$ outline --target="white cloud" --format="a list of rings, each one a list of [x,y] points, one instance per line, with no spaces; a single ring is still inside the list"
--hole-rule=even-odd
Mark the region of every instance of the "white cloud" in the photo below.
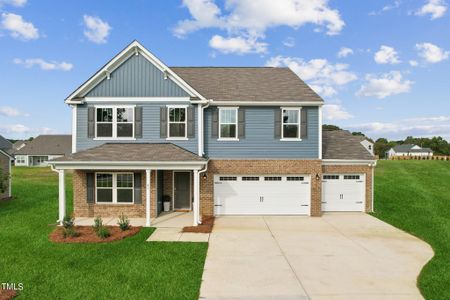
[[[0,8],[3,5],[9,5],[17,7],[22,7],[26,5],[27,1],[28,0],[0,0]]]
[[[381,10],[377,12],[378,11],[373,11],[368,14],[370,15],[379,15],[383,13],[397,8],[400,7],[401,3],[401,1],[399,0],[395,0],[393,3],[385,5]]]
[[[327,35],[335,35],[340,33],[345,25],[338,10],[332,9],[328,6],[328,0],[281,0],[277,1],[267,0],[253,1],[255,0],[225,0],[223,11],[213,0],[183,0],[183,4],[189,11],[192,18],[179,21],[177,25],[172,29],[175,36],[182,38],[191,33],[204,28],[215,28],[226,31],[231,38],[242,37],[246,39],[253,39],[256,43],[258,39],[264,39],[267,29],[280,26],[288,26],[296,29],[308,24],[312,24],[321,27],[325,27]]]
[[[226,38],[219,35],[214,35],[209,42],[210,47],[219,51],[226,54],[231,53],[239,54],[256,53],[267,53],[267,43],[258,42],[253,38],[233,37]]]
[[[436,63],[440,62],[444,60],[447,60],[450,54],[450,51],[446,51],[431,43],[419,43],[421,44],[416,44],[416,48],[419,52],[419,56],[429,63]]]
[[[344,58],[348,56],[353,54],[355,52],[350,48],[346,47],[342,47],[339,51],[337,55],[340,58]]]
[[[380,50],[375,53],[374,59],[377,64],[396,64],[400,63],[400,62],[397,51],[393,48],[385,45],[380,46]]]
[[[29,116],[29,114],[26,114],[21,112],[17,109],[9,106],[0,106],[0,116],[12,117],[25,116]]]
[[[295,46],[295,39],[293,37],[289,37],[287,38],[283,41],[283,45],[290,48]]]
[[[443,17],[444,15],[447,10],[447,5],[445,1],[443,0],[428,0],[425,5],[422,6],[415,14],[419,16],[423,16],[430,15],[431,20],[437,19]]]
[[[30,22],[25,21],[22,16],[16,14],[10,13],[2,13],[1,29],[2,28],[9,31],[10,35],[15,38],[25,40],[31,40],[39,38],[39,32],[37,28]]]
[[[409,62],[410,66],[415,67],[416,67],[420,64],[415,60],[410,60]]]
[[[393,71],[383,74],[378,77],[372,74],[366,75],[365,82],[357,93],[358,96],[375,97],[381,99],[394,95],[409,92],[413,83],[414,82],[404,79],[401,73],[397,71]]]
[[[34,58],[22,60],[22,59],[17,58],[12,61],[16,64],[22,65],[27,68],[32,68],[33,66],[37,66],[46,71],[50,70],[54,70],[69,71],[73,68],[73,64],[65,62],[46,61],[40,58]]]
[[[21,124],[8,124],[6,125],[0,125],[0,132],[8,134],[54,134],[58,132],[54,129],[46,127],[36,128],[31,128],[25,125]]]
[[[83,18],[86,28],[84,31],[84,35],[91,41],[98,44],[102,44],[107,42],[107,38],[109,35],[112,28],[109,24],[98,17],[94,16],[84,15]]]
[[[293,57],[276,56],[269,59],[266,63],[267,66],[279,67],[286,66],[296,73],[300,78],[308,82],[313,89],[319,94],[325,97],[329,97],[337,94],[337,88],[357,79],[357,76],[352,72],[348,71],[349,66],[346,64],[333,64],[324,59],[313,59],[309,61],[305,61],[301,58]]]
[[[345,110],[344,109],[341,104],[325,104],[323,107],[323,111],[324,119],[333,121],[336,120],[345,120],[353,118],[353,115],[352,115]]]

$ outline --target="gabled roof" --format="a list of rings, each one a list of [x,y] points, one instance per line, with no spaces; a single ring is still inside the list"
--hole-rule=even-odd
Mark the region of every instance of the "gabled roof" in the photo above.
[[[412,149],[408,152],[415,153],[432,153],[433,151],[429,148],[422,148],[420,149]]]
[[[177,161],[200,162],[208,161],[207,160],[189,151],[171,143],[107,143],[102,145],[72,154],[65,157],[56,158],[51,162],[143,162],[147,161],[152,162],[166,162]]]
[[[69,104],[77,104],[82,102],[80,98],[84,97],[84,96],[105,78],[109,77],[112,72],[132,55],[142,55],[158,68],[162,72],[163,72],[188,93],[191,97],[195,97],[204,100],[204,97],[192,87],[190,86],[161,61],[151,53],[141,44],[135,40],[107,63],[84,83],[66,98],[65,102]]]
[[[340,130],[328,131],[324,130],[322,136],[322,158],[325,159],[348,160],[373,160],[376,158],[371,155],[361,143],[359,136],[353,136],[350,132],[345,130]]]
[[[11,142],[2,136],[0,134],[0,149],[6,151],[10,151],[8,150],[12,149],[13,145]]]
[[[72,135],[40,135],[31,141],[27,143],[27,145],[19,150],[15,152],[15,155],[67,155],[71,153],[72,149]]]
[[[10,154],[5,151],[1,149],[0,150],[0,154],[6,156],[10,159],[12,159],[10,160],[14,159]]]
[[[259,67],[172,67],[170,68],[205,97],[214,101],[232,101],[255,102],[311,102],[319,104],[324,101],[289,68]]]
[[[396,152],[408,152],[416,145],[410,144],[400,144],[402,145],[397,145],[393,147],[393,150]]]

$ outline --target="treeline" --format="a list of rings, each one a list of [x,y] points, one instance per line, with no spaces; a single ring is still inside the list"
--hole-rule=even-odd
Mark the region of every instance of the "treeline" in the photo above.
[[[434,155],[450,155],[450,144],[444,139],[440,136],[430,138],[416,137],[409,136],[404,140],[389,140],[385,138],[379,138],[375,141],[368,137],[362,132],[352,132],[353,135],[358,135],[365,136],[369,140],[374,142],[374,150],[375,154],[381,158],[385,158],[385,153],[391,148],[397,145],[406,144],[414,144],[419,146],[423,148],[429,148],[433,150]],[[342,130],[338,126],[323,124],[323,130]]]

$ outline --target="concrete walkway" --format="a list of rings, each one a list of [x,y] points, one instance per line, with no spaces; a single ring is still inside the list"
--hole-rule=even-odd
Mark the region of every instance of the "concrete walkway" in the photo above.
[[[322,218],[300,217],[218,217],[211,235],[200,294],[200,299],[422,299],[416,284],[416,279],[422,267],[434,254],[428,244],[369,215],[360,213],[325,214]]]

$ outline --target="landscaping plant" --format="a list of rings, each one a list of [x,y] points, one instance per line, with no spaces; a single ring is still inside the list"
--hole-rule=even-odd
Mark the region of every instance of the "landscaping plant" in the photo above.
[[[103,239],[104,239],[110,236],[110,232],[108,228],[106,226],[102,226],[100,227],[99,227],[96,233],[97,233],[97,236]]]
[[[119,216],[119,220],[118,223],[117,223],[122,231],[124,231],[129,230],[131,226],[130,227],[130,222],[127,216],[126,217],[123,213]]]
[[[104,227],[103,226],[103,221],[101,217],[99,216],[98,216],[94,219],[94,223],[93,228],[95,232],[98,232],[100,228]]]
[[[6,192],[7,186],[7,182],[9,177],[10,176],[1,169],[0,170],[0,194]]]
[[[63,236],[64,238],[71,237],[75,237],[79,236],[79,233],[75,230],[74,225],[75,225],[74,220],[74,218],[69,216],[65,216],[63,220],[63,232],[62,230]]]

